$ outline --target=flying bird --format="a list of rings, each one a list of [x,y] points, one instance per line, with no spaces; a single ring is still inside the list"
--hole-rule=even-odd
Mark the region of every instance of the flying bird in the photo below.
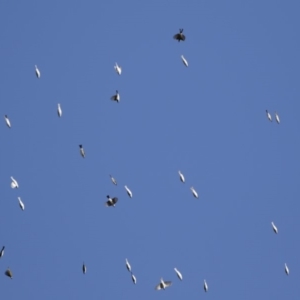
[[[273,222],[271,222],[272,227],[274,232],[277,234],[278,233],[278,229],[277,228]]]
[[[178,171],[179,177],[180,177],[180,181],[184,183],[185,182],[185,178],[183,174],[182,175],[181,171]]]
[[[162,277],[160,281],[160,282],[155,288],[156,290],[160,290],[162,289],[164,290],[168,287],[172,285],[172,282],[170,281],[164,281]]]
[[[5,246],[3,246],[0,252],[0,259],[4,254]]]
[[[131,277],[134,284],[136,284],[137,281],[135,276],[132,274],[131,273]]]
[[[10,269],[9,268],[5,271],[5,275],[11,278],[12,280],[13,276],[13,275]]]
[[[15,188],[19,188],[18,182],[11,176],[11,180],[12,180],[11,184],[11,188],[14,189]]]
[[[179,29],[179,33],[176,34],[172,37],[176,40],[178,40],[178,42],[183,41],[185,41],[186,38],[184,34],[183,33],[183,29]]]
[[[118,198],[116,197],[112,198],[111,199],[109,195],[107,195],[108,202],[107,200],[106,205],[107,207],[111,206],[115,207],[116,203],[118,202]]]
[[[115,178],[110,175],[109,175],[111,180],[114,185],[117,185],[117,182]]]
[[[180,280],[183,280],[183,276],[182,275],[177,269],[178,268],[174,268],[174,272],[175,271],[177,275]]]
[[[289,269],[286,263],[285,264],[285,271],[286,275],[289,275]]]
[[[272,117],[270,113],[269,113],[267,109],[266,112],[267,118],[270,119],[268,120],[272,122]]]
[[[208,286],[206,280],[204,280],[204,291],[207,292],[208,290]]]
[[[36,64],[35,66],[35,71],[37,78],[40,78],[41,76],[41,74]]]
[[[25,206],[20,197],[18,197],[19,205],[20,207],[24,212]]]
[[[116,94],[111,97],[111,100],[119,102],[120,100],[120,93],[119,95],[118,90],[116,90]]]
[[[188,63],[184,56],[182,55],[181,54],[181,58],[183,62],[183,64],[187,67],[188,67]]]
[[[194,197],[197,198],[198,198],[198,194],[194,188],[192,187],[189,189],[191,190]]]
[[[121,75],[122,71],[122,68],[119,66],[118,65],[116,62],[114,68],[118,75]]]
[[[130,272],[131,272],[131,266],[128,261],[126,257],[126,262],[125,260],[127,270]]]
[[[275,114],[275,118],[277,123],[279,124],[280,123],[280,119],[278,114],[277,113],[276,111]]]
[[[81,156],[84,158],[85,158],[85,152],[82,145],[79,145],[80,151]]]
[[[62,111],[61,106],[58,102],[57,109],[57,113],[60,118],[62,115]]]
[[[11,124],[9,119],[7,115],[4,116],[4,117],[6,124],[9,128],[11,128]]]
[[[125,185],[126,186],[124,186],[127,193],[130,198],[132,198],[132,193],[130,189]]]
[[[87,269],[85,264],[83,262],[82,268],[83,274],[86,274]]]

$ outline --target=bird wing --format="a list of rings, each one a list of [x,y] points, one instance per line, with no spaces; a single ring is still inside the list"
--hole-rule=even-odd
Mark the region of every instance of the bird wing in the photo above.
[[[168,287],[172,285],[172,282],[170,281],[166,281],[164,282],[166,287]]]
[[[116,96],[118,95],[113,95],[110,99],[112,100],[116,100]]]
[[[117,197],[113,197],[115,198],[112,198],[112,200],[114,204],[118,202],[118,198]]]
[[[181,38],[184,42],[186,38],[184,34],[181,34]]]
[[[179,35],[178,33],[174,35],[173,38],[177,40],[180,38],[180,33]]]
[[[161,290],[162,289],[161,284],[160,282],[155,288],[155,290]]]

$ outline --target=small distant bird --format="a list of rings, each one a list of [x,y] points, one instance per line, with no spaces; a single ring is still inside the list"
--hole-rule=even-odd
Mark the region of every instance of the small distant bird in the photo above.
[[[9,128],[11,128],[11,124],[9,119],[7,115],[4,116],[4,117],[6,124]]]
[[[177,275],[180,280],[183,280],[183,276],[182,275],[177,269],[178,268],[174,268],[175,271]]]
[[[57,113],[60,118],[62,115],[62,111],[61,106],[58,102],[57,109]]]
[[[40,78],[41,76],[41,74],[36,64],[35,66],[35,71],[37,78]]]
[[[18,182],[11,176],[11,180],[12,180],[11,184],[11,188],[14,189],[15,188],[19,188]]]
[[[181,58],[185,66],[188,67],[188,63],[186,59],[185,59],[183,55],[181,55]]]
[[[111,198],[108,194],[107,196],[108,202],[107,200],[106,205],[107,207],[111,206],[115,207],[115,205],[118,201],[118,198],[117,197]]]
[[[85,264],[83,262],[82,268],[83,274],[86,274],[87,269]]]
[[[204,280],[204,291],[207,292],[208,290],[208,286],[206,280]]]
[[[130,198],[132,198],[132,193],[130,189],[125,185],[126,186],[124,186],[127,193]]]
[[[183,174],[182,175],[181,171],[178,171],[179,177],[180,177],[180,181],[184,183],[185,182],[185,178]]]
[[[115,178],[110,175],[109,175],[111,180],[114,185],[117,185],[117,182]]]
[[[179,33],[176,34],[172,37],[177,40],[179,41],[177,42],[184,41],[185,41],[186,38],[184,34],[183,33],[183,29],[179,29]]]
[[[128,261],[126,257],[126,262],[125,260],[127,270],[130,272],[131,272],[131,266]]]
[[[285,272],[288,276],[289,274],[289,269],[286,263],[285,264]]]
[[[10,269],[9,268],[5,271],[5,275],[11,278],[12,280],[13,276],[13,275]]]
[[[19,205],[20,207],[24,212],[25,206],[20,197],[18,197]]]
[[[157,290],[162,290],[160,289],[166,290],[164,289],[172,285],[172,282],[170,281],[164,281],[162,277],[160,281],[160,283],[154,288]]]
[[[118,75],[121,75],[122,71],[122,68],[119,66],[118,65],[116,62],[114,68]]]
[[[136,284],[137,281],[135,276],[132,274],[131,273],[131,277],[134,284]]]
[[[4,254],[5,246],[3,246],[0,252],[0,259]]]
[[[191,190],[194,197],[197,198],[198,198],[198,194],[194,188],[192,187],[189,189]]]
[[[84,158],[85,158],[85,152],[82,145],[79,145],[80,151],[81,156]]]
[[[275,114],[275,118],[277,123],[279,124],[280,123],[280,119],[278,114],[277,113],[276,111]]]
[[[278,229],[277,228],[273,222],[271,222],[272,227],[274,232],[277,234],[278,233]]]
[[[266,112],[267,118],[270,119],[268,120],[272,122],[272,117],[270,113],[269,113],[267,109]]]
[[[111,97],[111,100],[119,102],[120,100],[120,93],[119,95],[118,90],[116,90],[116,94]]]

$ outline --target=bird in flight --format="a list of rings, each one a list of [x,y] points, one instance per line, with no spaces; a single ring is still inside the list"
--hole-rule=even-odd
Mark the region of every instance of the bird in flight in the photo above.
[[[115,207],[116,203],[118,202],[118,198],[117,197],[111,198],[108,194],[107,197],[108,201],[106,201],[106,205],[107,207],[111,206]]]
[[[184,56],[182,55],[181,54],[181,58],[183,62],[183,64],[187,67],[188,67],[188,63]]]
[[[116,62],[114,68],[118,75],[121,75],[122,71],[122,68],[119,66],[118,65]]]
[[[82,268],[83,274],[86,274],[87,269],[85,264],[83,262]]]
[[[84,158],[85,158],[85,152],[82,145],[79,145],[80,151],[81,156]]]
[[[116,94],[111,97],[111,100],[118,102],[120,101],[120,95],[118,91],[119,90],[116,90]]]
[[[41,76],[41,74],[36,64],[35,66],[35,71],[37,78],[40,78]]]
[[[155,288],[156,290],[160,290],[162,289],[164,290],[168,287],[172,285],[172,282],[170,281],[164,281],[162,277],[160,281],[160,282]]]
[[[113,177],[111,176],[113,175],[109,175],[111,180],[114,185],[117,185],[117,182],[115,178]]]
[[[9,268],[5,271],[5,275],[11,278],[12,280],[13,276],[13,275],[10,269]]]
[[[195,198],[198,198],[198,194],[194,188],[193,187],[189,188],[191,189],[192,193]]]
[[[11,180],[12,180],[11,184],[11,188],[15,189],[13,188],[19,188],[18,182],[11,176]]]
[[[130,198],[132,198],[132,196],[133,196],[131,191],[126,185],[124,186],[127,193]]]
[[[183,280],[183,276],[182,275],[177,269],[178,268],[174,268],[174,272],[175,271],[177,275],[180,280]]]
[[[183,41],[185,41],[186,38],[184,34],[183,33],[183,29],[179,29],[179,33],[176,34],[172,37],[176,40],[178,40],[178,42]]]
[[[61,106],[58,102],[57,109],[57,113],[60,118],[62,115],[62,111]]]
[[[274,232],[277,234],[278,233],[278,229],[277,228],[273,222],[271,222],[272,227]]]
[[[267,109],[266,112],[267,118],[270,119],[268,120],[272,122],[272,117],[270,113],[269,113]]]
[[[20,207],[24,212],[25,206],[20,197],[18,197],[19,205]]]
[[[0,252],[0,259],[4,254],[5,246],[3,246]]]
[[[4,117],[6,124],[9,128],[11,128],[11,124],[9,119],[7,115],[4,116]]]

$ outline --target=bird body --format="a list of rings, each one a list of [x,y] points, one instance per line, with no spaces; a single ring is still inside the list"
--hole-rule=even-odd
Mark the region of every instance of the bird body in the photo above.
[[[12,180],[11,184],[11,188],[15,189],[13,188],[19,188],[18,182],[11,176],[11,180]]]
[[[133,196],[131,191],[126,185],[124,186],[127,193],[130,198],[132,198],[132,196]]]
[[[119,95],[118,90],[116,90],[116,94],[111,97],[111,100],[118,102],[120,101],[120,93]]]
[[[4,117],[6,124],[9,128],[11,128],[11,124],[9,119],[7,115],[4,116]]]
[[[277,234],[278,233],[278,229],[277,228],[273,222],[271,222],[272,227],[274,232]]]
[[[179,29],[179,33],[176,34],[172,37],[176,40],[178,40],[178,42],[183,41],[185,41],[186,38],[184,34],[183,33],[183,29]]]
[[[183,174],[182,175],[181,171],[178,171],[179,177],[180,177],[180,181],[184,183],[185,182],[185,178]]]
[[[122,68],[119,66],[118,65],[116,62],[114,68],[118,75],[121,75],[122,71]]]
[[[62,115],[62,111],[61,106],[58,102],[57,109],[57,113],[60,118]]]
[[[181,58],[183,62],[183,64],[187,67],[188,67],[188,63],[184,56],[182,55],[181,54]]]
[[[106,205],[107,207],[111,206],[115,207],[115,205],[118,201],[118,198],[117,197],[111,198],[108,194],[107,197],[108,201],[106,201]]]
[[[172,282],[170,281],[164,281],[162,277],[160,281],[160,282],[155,288],[156,290],[160,290],[162,289],[164,290],[168,287],[172,285]]]
[[[24,212],[25,206],[20,197],[18,197],[19,205],[20,207]]]
[[[191,189],[192,193],[195,198],[198,198],[198,194],[194,188],[193,187],[189,188]]]
[[[267,118],[270,119],[268,120],[272,122],[272,117],[270,113],[269,113],[267,109],[266,112]]]
[[[178,268],[174,268],[174,272],[175,271],[177,275],[180,280],[183,280],[183,276],[182,275],[177,269]]]
[[[40,78],[41,76],[41,74],[36,64],[35,66],[35,71],[37,78]]]
[[[81,156],[84,158],[85,158],[85,152],[82,145],[79,145],[80,151]]]
[[[5,275],[11,278],[12,280],[13,276],[13,275],[10,269],[9,268],[5,271]]]

